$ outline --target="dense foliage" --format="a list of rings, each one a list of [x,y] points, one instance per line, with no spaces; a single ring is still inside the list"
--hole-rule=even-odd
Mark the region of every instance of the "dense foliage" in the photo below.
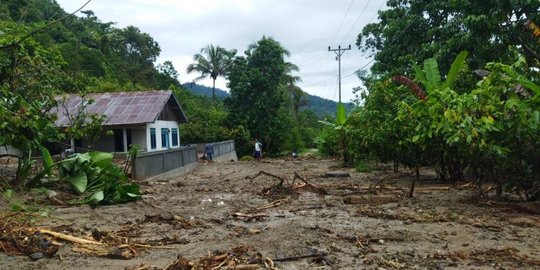
[[[387,0],[388,9],[379,12],[379,22],[366,25],[358,36],[357,43],[358,47],[364,51],[372,52],[376,60],[371,69],[375,75],[387,74],[391,75],[410,74],[412,61],[417,61],[433,57],[438,58],[443,74],[448,71],[454,57],[461,51],[466,50],[470,52],[469,64],[473,69],[482,68],[489,62],[499,62],[510,64],[518,54],[524,55],[530,66],[538,66],[540,45],[530,31],[526,29],[525,23],[529,20],[540,22],[540,8],[536,0],[487,1],[441,0],[430,1],[424,0]]]
[[[247,49],[245,57],[236,57],[228,74],[231,97],[225,101],[229,112],[229,122],[235,125],[241,125],[248,129],[252,137],[262,141],[266,151],[273,154],[281,152],[284,148],[282,143],[291,127],[290,111],[286,106],[287,96],[284,85],[280,84],[286,74],[284,56],[289,53],[277,42],[270,38],[264,37]]]
[[[491,4],[480,1],[450,1],[392,0],[387,2],[389,9],[379,12],[379,22],[366,25],[356,41],[359,48],[373,53],[375,60],[370,73],[358,72],[366,89],[358,88],[358,104],[363,104],[347,117],[345,125],[325,129],[319,141],[323,151],[340,156],[349,165],[365,168],[365,160],[392,162],[397,171],[399,164],[418,170],[419,166],[429,165],[436,167],[438,179],[458,181],[473,179],[477,185],[479,194],[483,195],[482,183],[495,183],[498,198],[504,191],[517,193],[523,199],[540,199],[539,129],[540,125],[539,97],[540,83],[540,41],[534,27],[540,8],[537,1],[497,1]],[[344,129],[346,142],[340,141]]]

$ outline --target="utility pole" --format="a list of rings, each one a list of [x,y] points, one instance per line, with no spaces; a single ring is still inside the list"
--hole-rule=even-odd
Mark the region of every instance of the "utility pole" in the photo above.
[[[339,78],[339,103],[341,103],[341,57],[346,50],[351,50],[351,45],[349,44],[348,48],[342,49],[341,48],[339,44],[337,49],[331,49],[330,45],[328,48],[328,51],[334,51],[336,55],[336,59],[339,63],[338,80]]]

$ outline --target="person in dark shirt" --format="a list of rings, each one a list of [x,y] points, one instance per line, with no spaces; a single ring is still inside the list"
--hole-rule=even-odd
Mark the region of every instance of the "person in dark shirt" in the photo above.
[[[213,160],[213,154],[214,152],[213,145],[212,143],[208,143],[205,145],[205,149],[206,159],[207,161],[212,162]]]

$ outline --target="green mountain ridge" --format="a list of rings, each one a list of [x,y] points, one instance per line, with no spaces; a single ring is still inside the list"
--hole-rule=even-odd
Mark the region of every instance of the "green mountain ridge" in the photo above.
[[[320,118],[327,116],[335,116],[337,109],[337,102],[306,93],[306,96],[308,101],[308,105],[302,109],[310,109]],[[212,88],[206,86],[193,83],[185,83],[182,85],[192,93],[199,95],[211,97],[212,95]],[[223,99],[230,96],[229,92],[218,88],[215,89],[215,94],[218,99]],[[344,103],[348,113],[354,109],[354,103]]]

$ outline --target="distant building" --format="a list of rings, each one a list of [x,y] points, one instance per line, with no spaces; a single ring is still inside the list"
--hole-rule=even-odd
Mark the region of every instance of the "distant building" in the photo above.
[[[175,148],[179,148],[181,143],[180,134],[180,124],[188,122],[179,103],[170,90],[152,91],[93,93],[87,95],[83,98],[74,94],[58,97],[60,104],[56,110],[57,117],[56,126],[65,128],[71,126],[71,120],[81,109],[86,101],[92,99],[93,103],[86,106],[83,113],[104,115],[106,120],[103,125],[103,132],[91,147],[86,140],[70,140],[71,147],[90,148],[97,151],[114,152],[127,152],[130,145],[135,144],[139,145],[143,151],[148,152]]]

